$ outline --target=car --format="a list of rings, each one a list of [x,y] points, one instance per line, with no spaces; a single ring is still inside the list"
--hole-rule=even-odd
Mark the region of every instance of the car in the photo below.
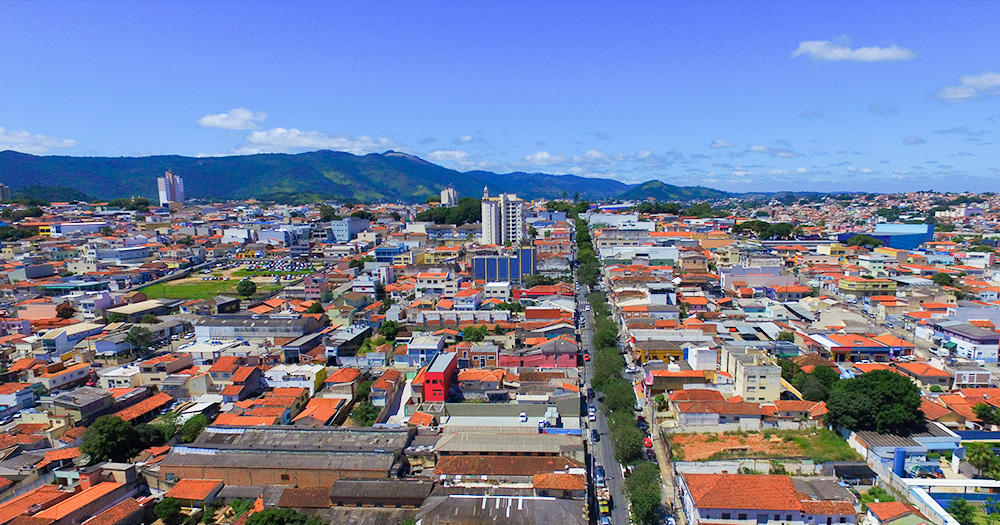
[[[598,429],[592,429],[591,432],[591,441],[596,443],[600,441],[600,436],[597,430]]]
[[[591,358],[589,353],[584,353],[583,358],[585,362],[589,362]]]
[[[523,411],[519,413],[519,419],[523,424],[523,422],[527,422],[528,418],[526,412]]]
[[[604,467],[601,465],[596,465],[594,473],[595,481],[599,481],[601,482],[605,481],[606,476]]]
[[[603,516],[600,521],[600,525],[611,525],[612,523],[609,516]]]
[[[645,448],[652,448],[653,446],[652,440],[650,438],[646,437],[643,441]]]
[[[667,525],[676,525],[676,521],[674,517],[672,516],[668,516],[667,519]]]

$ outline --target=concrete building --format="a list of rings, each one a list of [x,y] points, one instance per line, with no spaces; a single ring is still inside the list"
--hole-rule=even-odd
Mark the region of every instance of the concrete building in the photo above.
[[[441,191],[441,206],[453,206],[457,205],[458,199],[457,191],[453,187],[449,186]]]
[[[164,177],[157,178],[158,191],[160,204],[162,206],[168,206],[172,203],[183,203],[185,199],[183,180],[172,172],[167,170]]]
[[[368,230],[370,226],[370,222],[366,219],[354,218],[345,218],[340,220],[331,222],[329,231],[331,239],[336,242],[348,242],[356,238],[359,233]]]
[[[775,358],[763,352],[743,353],[724,345],[721,362],[722,369],[735,379],[734,394],[742,397],[746,402],[772,402],[780,398],[781,384],[781,368],[777,364]]]
[[[526,203],[514,194],[501,194],[496,197],[489,197],[488,188],[484,188],[484,193],[482,201],[482,225],[481,244],[501,245],[506,243],[517,244],[525,238],[525,213]]]

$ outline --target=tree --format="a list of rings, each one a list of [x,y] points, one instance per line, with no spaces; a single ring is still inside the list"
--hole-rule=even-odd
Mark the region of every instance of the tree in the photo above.
[[[840,374],[833,367],[821,366],[817,366],[809,375],[819,381],[822,385],[828,389],[832,388],[840,379]]]
[[[254,502],[248,499],[236,499],[231,502],[230,505],[235,515],[234,517],[238,518],[248,511],[253,508]]]
[[[253,295],[257,292],[257,286],[252,280],[246,279],[240,281],[237,286],[236,289],[237,294],[248,298]]]
[[[655,463],[644,461],[636,465],[629,476],[625,480],[625,492],[631,503],[631,509],[634,522],[641,524],[650,524],[657,523],[657,517],[661,499],[661,480],[659,468]]]
[[[940,286],[953,286],[954,280],[952,276],[946,273],[939,272],[934,274],[931,278],[932,281]]]
[[[857,378],[838,381],[834,386],[827,401],[828,413],[825,420],[830,424],[842,426],[852,430],[874,430],[881,433],[896,433],[907,434],[923,427],[925,419],[920,407],[921,403],[921,394],[919,388],[906,377],[888,370],[878,370],[864,374]]]
[[[781,331],[777,337],[777,341],[790,342],[795,342],[795,336],[794,332],[788,331]]]
[[[133,426],[119,417],[112,415],[100,416],[87,430],[82,438],[81,451],[90,456],[93,463],[109,460],[117,462],[126,462],[136,455],[140,450],[140,437]]]
[[[487,325],[475,325],[465,328],[462,332],[462,337],[463,341],[475,342],[479,342],[483,341],[488,330]]]
[[[969,503],[963,498],[955,498],[957,499],[952,499],[947,509],[948,513],[961,525],[976,525],[976,516],[977,512],[975,507]]]
[[[310,306],[305,312],[307,314],[320,314],[325,313],[324,307],[320,301],[314,301]]]
[[[662,411],[666,410],[669,406],[668,402],[664,394],[660,393],[662,394],[657,394],[654,398],[654,404],[656,411]]]
[[[163,434],[159,429],[152,425],[145,424],[135,425],[135,430],[139,438],[141,450],[154,446],[160,446],[164,444],[166,440]]]
[[[533,240],[537,237],[538,233],[537,229],[536,229],[533,225],[528,227],[527,233],[529,237]]]
[[[802,373],[802,369],[794,362],[789,359],[783,358],[778,360],[778,365],[782,368],[781,377],[789,382],[793,382],[795,377]]]
[[[325,204],[321,204],[318,209],[320,216],[320,220],[324,222],[328,222],[334,220],[335,212],[333,207]]]
[[[59,319],[68,319],[73,317],[76,313],[76,309],[72,305],[65,301],[56,307],[56,314]]]
[[[966,461],[976,469],[981,477],[987,470],[996,470],[1000,462],[1000,458],[995,455],[990,444],[983,442],[971,442],[966,445]]]
[[[614,455],[616,460],[623,465],[628,465],[640,459],[644,453],[643,434],[635,425],[634,421],[629,418],[620,417],[618,418],[612,418],[612,424],[610,429],[610,433],[614,450]]]
[[[323,521],[319,517],[315,516],[310,517],[293,509],[285,508],[280,509],[266,509],[250,515],[246,521],[246,525],[323,525]]]
[[[107,316],[107,322],[112,323],[127,322],[128,318],[125,314],[118,313],[112,313]]]
[[[155,324],[160,322],[159,318],[152,314],[144,314],[140,319],[140,323],[145,324]]]
[[[395,340],[400,330],[400,326],[399,322],[390,320],[388,321],[384,321],[379,328],[379,333],[388,340]]]
[[[1000,425],[1000,410],[986,403],[978,403],[972,408],[978,418],[983,421],[984,424],[991,425]]]
[[[172,522],[181,514],[181,505],[178,499],[168,497],[158,502],[154,508],[154,514],[167,525]]]
[[[141,354],[146,352],[152,344],[153,340],[153,334],[147,328],[140,326],[134,326],[126,333],[126,340],[131,344],[132,348],[133,354]]]
[[[883,241],[877,239],[869,235],[864,234],[860,234],[851,237],[847,242],[847,246],[861,246],[871,249],[884,245]]]
[[[188,419],[180,428],[181,439],[183,443],[190,443],[194,441],[202,431],[206,428],[209,423],[207,417],[201,414],[198,414]]]

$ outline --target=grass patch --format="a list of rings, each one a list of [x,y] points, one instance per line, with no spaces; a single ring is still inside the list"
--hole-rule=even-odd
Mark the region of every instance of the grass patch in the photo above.
[[[236,287],[240,280],[232,280],[228,281],[203,281],[173,282],[160,283],[139,289],[151,299],[163,298],[170,299],[207,299],[219,295],[237,296]],[[280,290],[283,286],[270,284],[262,285],[258,284],[258,295]]]
[[[794,441],[803,450],[803,454],[812,458],[815,462],[820,463],[830,461],[840,461],[857,460],[861,458],[840,435],[828,429],[822,428],[816,431],[800,436],[793,436]]]

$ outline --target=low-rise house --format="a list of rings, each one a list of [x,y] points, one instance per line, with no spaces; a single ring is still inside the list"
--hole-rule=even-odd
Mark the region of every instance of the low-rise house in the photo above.
[[[361,379],[361,370],[355,368],[343,367],[335,370],[329,374],[325,381],[325,386],[323,391],[325,394],[340,395],[352,400],[356,393],[357,386]]]
[[[925,363],[908,363],[898,362],[893,364],[897,371],[908,377],[920,387],[926,389],[936,386],[943,391],[949,391],[952,385],[953,375],[949,373]]]
[[[391,369],[384,372],[371,386],[371,401],[375,406],[384,407],[388,405],[395,396],[397,389],[401,388],[403,383],[405,382],[405,378],[401,372]]]
[[[310,397],[321,388],[326,378],[326,367],[320,364],[308,365],[303,364],[297,365],[289,364],[275,365],[264,372],[264,379],[268,387],[275,388],[303,388],[308,390]]]
[[[778,475],[716,474],[702,474],[686,473],[678,478],[682,509],[689,524],[717,523],[721,520],[734,520],[738,522],[764,524],[852,524],[856,523],[856,513],[853,505],[847,501],[823,501],[810,499],[797,491],[791,477]]]

